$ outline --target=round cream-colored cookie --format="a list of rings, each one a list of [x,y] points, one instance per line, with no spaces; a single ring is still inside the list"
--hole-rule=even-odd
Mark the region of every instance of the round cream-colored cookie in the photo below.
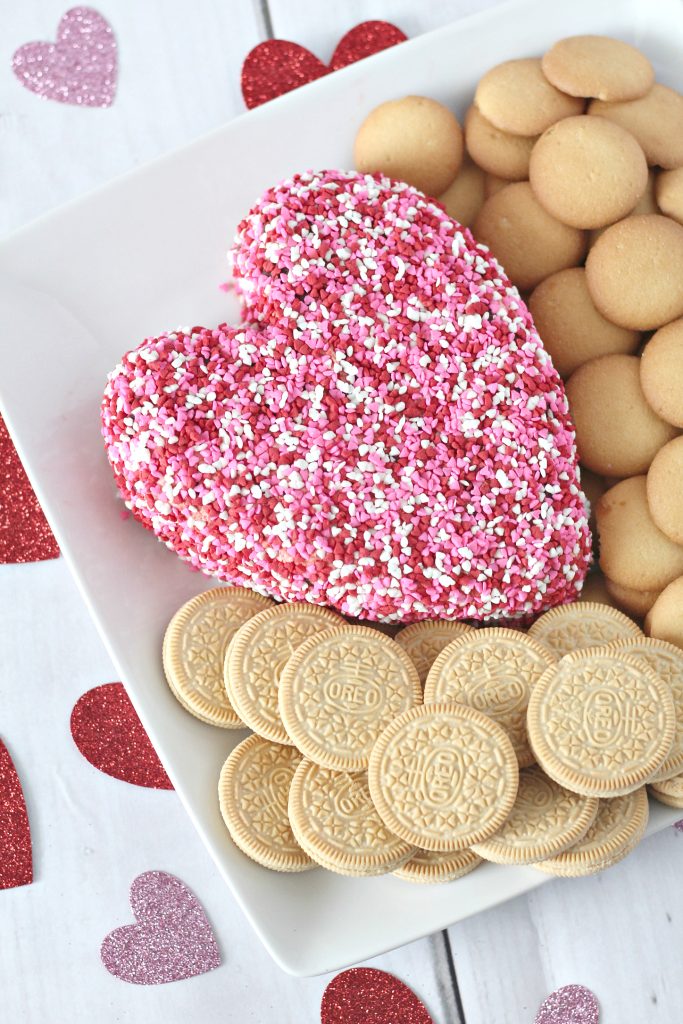
[[[646,484],[648,505],[652,518],[659,529],[676,544],[683,545],[683,437],[677,437],[661,448],[655,457],[648,471]]]
[[[646,400],[641,384],[639,356],[623,354],[610,354],[586,361],[574,372],[567,382],[566,393],[576,432],[576,441],[581,463],[593,471],[606,476],[626,477],[645,472],[660,448],[675,436],[676,429],[656,415]]]
[[[537,136],[528,137],[510,134],[499,129],[486,119],[476,106],[472,105],[467,112],[465,120],[465,142],[467,150],[476,164],[486,172],[509,181],[527,180],[529,176],[529,158]]]
[[[638,619],[642,619],[649,611],[660,592],[659,590],[637,590],[633,588],[623,586],[604,576],[606,590],[614,605],[628,614]]]
[[[683,166],[675,169],[661,172],[657,178],[655,192],[657,206],[660,211],[678,222],[683,224]]]
[[[462,877],[470,873],[483,863],[483,859],[471,850],[463,850],[445,853],[422,850],[417,850],[413,857],[402,866],[393,872],[395,876],[405,881],[422,884],[446,883]]]
[[[655,200],[655,188],[656,174],[654,170],[650,169],[648,173],[648,182],[645,191],[632,211],[629,216],[652,214],[658,214],[660,211]],[[592,248],[596,241],[607,229],[610,225],[588,231],[588,249]]]
[[[539,764],[547,774],[562,786],[585,796],[606,797],[623,795],[640,787],[658,771],[671,749],[676,728],[676,714],[671,689],[641,658],[634,655],[593,647],[567,654],[541,678],[531,693],[527,718],[529,740]]]
[[[475,632],[474,627],[462,622],[443,620],[424,620],[405,627],[396,634],[395,641],[402,646],[417,668],[423,687],[429,671],[437,657],[446,646],[459,637]]]
[[[619,126],[607,120],[580,115],[563,119],[547,129],[535,144],[531,154],[528,176],[535,196],[549,214],[564,223],[581,229],[592,229],[611,224],[630,213],[646,190],[648,179],[648,167],[643,151],[633,136]]]
[[[439,201],[444,207],[448,215],[466,227],[471,227],[485,200],[485,174],[466,154],[456,177],[447,190],[438,197]]]
[[[607,589],[606,584],[606,579],[600,571],[592,571],[586,578],[580,595],[578,599],[579,603],[584,603],[588,602],[592,603],[603,604],[610,607],[617,607],[616,603],[612,598]]]
[[[381,172],[391,177],[408,183],[430,196],[440,196],[452,184],[461,166],[464,148],[463,132],[454,114],[442,104],[430,98],[412,95],[384,103],[373,109],[360,126],[354,145],[355,168],[364,173]]]
[[[496,832],[507,818],[514,804],[518,786],[518,763],[513,747],[505,731],[484,713],[467,706],[448,702],[415,707],[397,716],[380,735],[372,751],[368,776],[372,799],[381,817],[392,832],[422,849],[446,852],[467,849]]]
[[[485,199],[487,199],[499,192],[510,184],[513,184],[508,180],[486,172],[484,180],[484,189]]]
[[[645,631],[650,636],[667,641],[683,649],[683,574],[670,583],[661,593],[650,610],[645,621]]]
[[[347,876],[373,876],[391,872],[409,860],[415,852],[414,846],[392,834],[379,816],[372,802],[365,772],[348,773],[322,767],[305,758],[297,769],[289,794],[288,810],[293,833],[298,843],[311,859],[328,870]]]
[[[500,864],[531,864],[562,852],[581,839],[595,820],[598,809],[598,799],[579,795],[564,788],[546,776],[537,765],[520,771],[519,788],[515,804],[508,819],[494,835],[475,845],[475,852],[485,859]]]
[[[277,605],[258,613],[236,632],[230,644],[225,659],[225,682],[230,701],[246,725],[259,735],[274,742],[290,744],[290,739],[280,717],[278,703],[279,682],[282,671],[290,656],[304,640],[335,625],[345,625],[345,619],[328,609],[301,602]]]
[[[536,287],[529,299],[529,308],[542,341],[560,375],[566,379],[582,364],[599,356],[617,353],[631,354],[637,350],[640,339],[640,333],[609,323],[595,307],[587,287],[585,271],[582,267],[571,267],[549,276]]]
[[[165,632],[162,650],[164,672],[171,691],[181,704],[196,717],[207,723],[230,729],[244,729],[244,724],[230,702],[224,680],[224,662],[227,648],[237,630],[258,612],[273,605],[273,601],[244,588],[234,587],[216,587],[197,595],[180,608],[172,618]]]
[[[220,808],[223,819],[234,842],[245,854],[263,866],[273,870],[291,872],[304,871],[315,865],[295,840],[288,817],[288,801],[290,786],[302,757],[293,747],[274,743],[252,734],[234,749],[225,762],[221,771],[218,788]]]
[[[587,601],[579,601],[572,604],[561,605],[551,609],[540,616],[529,629],[529,636],[541,643],[554,654],[556,658],[561,658],[574,651],[606,645],[619,638],[632,637],[642,637],[642,632],[633,620],[615,608],[599,603],[591,603]]]
[[[593,301],[600,312],[609,320],[621,326],[636,330],[650,330],[658,328],[683,314],[683,226],[662,215],[639,215],[628,217],[607,228],[590,250],[586,264],[586,280]]]
[[[644,835],[648,823],[649,809],[645,787],[641,787],[634,792],[617,798],[600,800],[596,819],[584,837],[569,850],[534,865],[537,870],[560,877],[577,877],[595,874],[611,866],[626,857],[638,844]]]
[[[653,335],[644,348],[640,364],[640,374],[641,384],[646,400],[659,417],[679,428],[683,428],[683,319],[679,319],[662,327]]]
[[[474,102],[484,117],[496,127],[503,131],[524,136],[538,135],[559,119],[581,113],[585,105],[583,100],[568,96],[554,87],[543,74],[541,60],[536,58],[525,58],[505,62],[492,68],[482,77],[476,89]]]
[[[683,809],[683,773],[669,779],[649,784],[648,789],[650,794],[659,802],[675,809]]]
[[[553,654],[541,644],[518,631],[495,627],[480,629],[453,641],[441,651],[428,673],[424,696],[425,705],[452,701],[473,707],[485,713],[505,729],[511,741],[521,768],[533,764],[534,759],[526,737],[526,711],[531,691],[538,680],[555,660]]]
[[[606,118],[618,124],[632,134],[640,144],[650,165],[670,169],[683,165],[683,96],[674,90],[656,82],[645,95],[638,99],[622,102],[605,102],[595,98],[588,107],[588,114]]]
[[[395,716],[421,702],[422,690],[417,669],[403,648],[393,640],[374,630],[359,626],[340,626],[310,637],[296,649],[286,664],[280,678],[279,709],[282,720],[292,741],[304,755],[320,765],[342,771],[361,771],[367,768],[370,754],[377,737]]]
[[[683,574],[683,546],[677,545],[658,529],[651,515],[647,499],[645,476],[636,476],[619,482],[602,496],[596,507],[597,523],[600,542],[600,566],[605,575],[618,584],[636,590],[662,590],[672,581]],[[660,594],[653,609],[664,595]]]
[[[542,58],[542,70],[548,80],[557,88],[569,95],[586,98],[596,98],[606,101],[622,101],[636,99],[647,94],[654,83],[654,70],[651,63],[641,51],[623,41],[600,35],[576,35],[559,40]]]
[[[473,232],[478,241],[490,247],[494,255],[502,264],[511,281],[523,290],[535,287],[545,278],[560,270],[580,263],[586,251],[586,232],[562,224],[547,213],[537,201],[528,182],[511,183],[487,199],[474,224]]]
[[[683,653],[677,646],[656,639],[643,636],[636,639],[621,640],[609,645],[607,649],[611,651],[630,653],[640,658],[670,687],[674,702],[676,725],[672,746],[665,760],[648,782],[654,782],[666,779],[683,772]]]

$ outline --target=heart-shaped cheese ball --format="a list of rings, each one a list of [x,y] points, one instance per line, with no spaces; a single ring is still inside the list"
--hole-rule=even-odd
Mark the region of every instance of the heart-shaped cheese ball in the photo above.
[[[495,259],[437,205],[411,187],[376,176],[332,171],[299,175],[268,191],[240,226],[233,262],[249,325],[172,332],[144,342],[110,374],[102,409],[105,444],[121,492],[135,516],[192,565],[220,579],[286,600],[323,604],[364,619],[407,622],[428,618],[513,618],[577,597],[591,557],[585,500],[579,487],[574,434],[563,389],[526,308]]]

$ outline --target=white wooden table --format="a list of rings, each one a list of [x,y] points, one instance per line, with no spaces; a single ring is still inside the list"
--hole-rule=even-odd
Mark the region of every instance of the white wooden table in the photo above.
[[[113,678],[113,669],[62,560],[33,565],[0,567],[0,732],[10,747],[24,783],[32,825],[37,879],[33,886],[0,893],[0,1009],[3,1019],[27,1024],[164,1022],[316,1024],[326,979],[296,980],[281,974],[261,948],[210,861],[173,793],[138,789],[97,773],[79,755],[69,735],[69,713],[83,691]],[[294,39],[328,60],[337,39],[351,26],[370,17],[392,19],[411,37],[497,0],[349,0],[344,5],[310,0],[102,0],[96,5],[111,21],[119,42],[121,67],[117,100],[110,110],[85,110],[42,101],[20,87],[8,69],[13,49],[30,39],[51,38],[66,4],[61,0],[27,0],[5,5],[0,40],[0,233],[4,233],[126,170],[214,128],[243,109],[238,83],[241,61],[251,47],[271,35]],[[671,829],[648,841],[624,863],[596,879],[550,883],[529,895],[372,962],[401,976],[425,1000],[436,1024],[531,1024],[541,999],[560,985],[578,981],[594,989],[602,1004],[602,1024],[670,1024],[681,1019],[683,972],[680,965],[683,905],[679,866],[683,861],[683,836]],[[99,943],[111,928],[129,921],[128,886],[137,873],[158,868],[174,872],[199,894],[216,929],[225,962],[216,972],[169,986],[131,987],[109,976],[98,961]]]

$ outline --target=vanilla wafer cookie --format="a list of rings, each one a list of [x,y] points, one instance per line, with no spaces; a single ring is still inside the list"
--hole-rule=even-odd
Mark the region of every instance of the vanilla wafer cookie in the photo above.
[[[162,651],[164,672],[171,691],[185,708],[202,721],[229,729],[244,728],[244,724],[229,700],[224,681],[224,664],[227,647],[236,631],[258,612],[273,605],[272,600],[241,587],[216,587],[198,595],[182,606],[172,618],[165,632]]]
[[[371,750],[379,733],[395,716],[421,702],[422,694],[417,670],[404,650],[393,640],[370,628],[358,626],[339,626],[308,638],[292,655],[282,672],[279,691],[279,707],[281,718],[292,741],[304,755],[321,765],[341,771],[361,771],[367,768]]]
[[[404,627],[396,634],[395,641],[402,646],[417,668],[421,683],[424,686],[429,670],[441,651],[455,639],[466,634],[475,632],[475,628],[463,622],[443,620],[425,620]]]
[[[664,780],[652,782],[648,785],[648,789],[651,795],[659,802],[676,809],[683,809],[683,773]]]
[[[289,790],[296,770],[303,758],[293,747],[274,743],[252,734],[237,746],[224,763],[219,780],[219,800],[221,813],[233,841],[247,856],[271,870],[290,872],[304,871],[315,865],[295,840],[288,817]]]
[[[301,602],[273,606],[258,613],[236,632],[227,651],[225,662],[225,683],[231,703],[244,722],[256,733],[274,742],[292,744],[280,717],[278,703],[280,676],[285,665],[294,651],[308,638],[333,626],[345,624],[343,618],[329,609]]]
[[[462,877],[470,873],[483,863],[483,859],[471,850],[464,850],[448,853],[418,850],[404,865],[393,871],[393,875],[405,881],[421,884],[445,883]]]
[[[554,655],[540,643],[517,631],[505,628],[495,627],[481,629],[460,637],[444,648],[430,669],[425,686],[424,704],[453,701],[471,706],[487,714],[505,729],[512,742],[521,768],[533,764],[534,757],[528,743],[526,732],[526,712],[531,690],[549,666],[555,663]]]
[[[649,666],[670,688],[673,696],[676,720],[676,727],[672,746],[664,762],[648,782],[654,783],[674,777],[683,771],[683,650],[665,641],[645,637],[618,641],[607,646],[606,650],[629,653],[643,659]]]
[[[438,703],[415,707],[397,716],[380,735],[372,751],[368,776],[371,795],[380,816],[392,832],[422,849],[447,852],[467,849],[495,832],[503,824],[514,804],[518,783],[517,759],[511,742],[503,728],[482,712],[470,707],[453,703]]]
[[[534,687],[529,701],[527,724],[529,740],[538,762],[547,774],[561,785],[583,795],[607,797],[623,795],[638,788],[658,771],[670,751],[676,727],[674,703],[670,687],[640,658],[633,654],[590,648],[565,655],[557,665],[549,669]]]
[[[544,861],[535,863],[533,867],[547,874],[563,877],[576,877],[594,874],[611,866],[624,858],[638,845],[646,830],[649,814],[646,789],[642,787],[632,793],[612,799],[600,800],[596,819],[583,838],[568,850]]]
[[[346,773],[320,766],[305,758],[296,771],[289,795],[289,816],[293,833],[302,849],[317,863],[331,871],[347,876],[372,876],[390,872],[409,860],[415,852],[414,846],[391,833],[378,814],[372,802],[365,772]]]
[[[495,834],[474,846],[474,851],[486,860],[501,864],[531,864],[555,855],[570,847],[582,838],[595,820],[599,802],[597,798],[585,797],[567,790],[546,776],[540,767],[534,766],[520,772],[519,788],[515,804],[508,818]]]
[[[567,654],[580,649],[605,645],[619,639],[643,637],[642,631],[633,620],[619,610],[597,602],[578,602],[573,604],[557,606],[542,614],[529,629],[528,635],[544,644],[560,658]]]

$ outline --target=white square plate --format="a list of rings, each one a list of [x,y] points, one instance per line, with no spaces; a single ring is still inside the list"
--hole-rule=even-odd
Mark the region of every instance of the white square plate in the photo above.
[[[354,131],[368,110],[385,99],[408,93],[426,94],[453,105],[462,117],[478,77],[499,60],[541,52],[558,37],[579,32],[611,33],[644,47],[662,80],[683,89],[683,12],[679,0],[576,0],[560,5],[542,0],[514,0],[377,55],[258,108],[199,141],[117,181],[20,231],[0,246],[1,387],[4,411],[34,486],[115,664],[190,816],[248,918],[281,968],[301,976],[337,969],[425,935],[543,883],[546,877],[532,870],[485,866],[463,879],[442,887],[411,886],[391,877],[353,881],[321,871],[292,876],[272,874],[248,860],[232,844],[221,821],[216,794],[217,775],[225,756],[242,735],[203,725],[180,709],[163,679],[160,653],[163,630],[176,607],[212,582],[191,571],[132,519],[122,520],[99,432],[99,403],[106,375],[124,352],[148,335],[182,324],[214,325],[237,314],[217,285],[226,275],[224,256],[236,224],[264,187],[304,167],[350,167]],[[651,832],[671,823],[681,814],[658,805],[652,807]]]

